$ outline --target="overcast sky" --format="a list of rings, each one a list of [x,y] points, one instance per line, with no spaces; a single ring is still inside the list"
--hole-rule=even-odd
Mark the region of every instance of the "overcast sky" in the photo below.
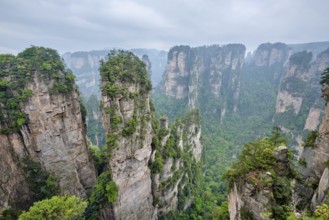
[[[169,50],[171,46],[180,44],[196,46],[214,44],[241,43],[245,44],[249,50],[255,49],[262,42],[279,42],[294,43],[324,41],[329,41],[329,0],[233,0],[229,1],[219,0],[0,0],[0,52],[20,51],[31,45],[50,47],[56,49],[61,53],[69,51],[86,51],[117,47],[128,49],[133,48],[152,48]]]

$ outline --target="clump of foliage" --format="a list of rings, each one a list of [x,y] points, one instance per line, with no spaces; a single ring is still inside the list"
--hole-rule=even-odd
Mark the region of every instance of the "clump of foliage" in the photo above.
[[[4,209],[0,215],[0,220],[11,220],[18,219],[19,215],[20,216],[22,212],[23,211],[12,208],[7,208],[9,209]]]
[[[216,207],[213,211],[212,216],[213,219],[223,220],[227,220],[230,219],[228,207],[228,202],[226,201],[222,203],[221,206]]]
[[[304,142],[303,147],[315,147],[315,142],[318,136],[319,132],[315,130],[316,131],[312,131],[308,133],[305,141]]]
[[[134,113],[131,119],[130,119],[125,122],[125,126],[122,131],[122,135],[125,137],[131,136],[136,130],[138,125],[137,117],[136,113]]]
[[[97,184],[94,188],[90,197],[90,201],[92,205],[96,203],[100,204],[106,202],[110,204],[112,204],[116,202],[118,194],[118,189],[114,181],[111,180],[109,171],[106,171],[101,174],[98,178]]]
[[[55,220],[66,220],[79,219],[83,219],[84,212],[87,206],[87,202],[75,196],[54,196],[50,199],[47,199],[34,203],[32,207],[30,207],[29,211],[25,212],[19,216],[18,220],[32,220],[36,219],[41,220],[46,220],[50,219]]]
[[[115,182],[111,180],[111,176],[110,171],[106,171],[102,173],[101,173],[98,178],[97,183],[93,189],[91,194],[89,198],[89,204],[86,210],[85,215],[88,219],[98,219],[98,214],[100,209],[102,205],[109,204],[113,204],[117,201],[118,195],[118,188]]]
[[[320,205],[316,207],[316,209],[314,213],[315,216],[318,217],[322,218],[324,220],[329,220],[329,208],[328,204],[323,203],[323,204]]]
[[[307,163],[305,159],[303,158],[299,158],[298,163],[303,166],[306,167],[307,167]]]
[[[55,177],[51,175],[45,170],[41,167],[40,163],[37,162],[26,156],[23,160],[23,168],[29,187],[29,188],[33,195],[32,196],[32,200],[35,201],[39,201],[45,199],[50,198],[55,195],[57,195],[60,191],[59,186],[58,186],[56,177]]]
[[[54,93],[66,93],[72,90],[74,86],[74,76],[71,71],[65,69],[64,65],[60,57],[56,51],[48,48],[38,47],[32,46],[15,56],[11,55],[0,55],[0,123],[5,126],[0,132],[3,134],[8,134],[12,132],[17,132],[21,126],[27,124],[27,119],[24,113],[20,108],[20,104],[32,96],[32,91],[26,88],[27,83],[33,83],[32,80],[37,73],[38,77],[44,80],[54,80],[53,86],[49,89]]]
[[[148,74],[144,63],[136,56],[132,52],[121,50],[112,50],[109,52],[107,62],[101,61],[100,73],[101,75],[102,81],[107,83],[103,90],[108,96],[112,97],[116,97],[120,95],[127,97],[128,93],[127,89],[120,85],[127,83],[131,83],[140,85],[140,93],[143,94],[147,93],[151,91],[152,87],[151,83],[148,78]]]
[[[291,212],[287,219],[288,220],[302,220],[300,219],[307,220],[329,220],[329,207],[327,203],[326,205],[326,202],[317,206],[315,211],[312,216],[312,214],[307,212],[303,213],[301,213],[295,212],[297,213]]]
[[[149,163],[149,167],[151,171],[152,174],[161,173],[163,169],[163,165],[162,150],[161,141],[163,137],[167,135],[168,131],[164,127],[160,125],[159,120],[153,115],[152,119],[151,120],[152,124],[152,128],[154,133],[151,145],[153,151],[155,151],[155,160],[153,161],[150,160]]]
[[[105,148],[100,149],[98,146],[93,145],[88,147],[90,154],[92,155],[96,170],[97,170],[99,174],[102,173],[103,169],[106,165],[108,161],[108,159]]]
[[[307,82],[306,82],[299,78],[294,76],[290,76],[292,77],[285,78],[282,82],[281,87],[281,91],[285,90],[286,91],[290,93],[291,95],[299,97],[305,92],[307,86]]]
[[[274,150],[276,147],[270,139],[271,138],[265,138],[258,141],[252,142],[245,144],[240,156],[239,160],[224,174],[224,177],[228,182],[230,186],[233,186],[233,183],[243,179],[248,172],[255,170],[271,171],[276,161],[275,162]]]
[[[291,63],[295,65],[296,65],[300,66],[304,68],[307,67],[307,66],[312,59],[312,52],[303,51],[301,52],[297,52],[290,56],[289,61]]]
[[[281,136],[280,132],[277,128],[273,130],[271,137],[267,137],[257,141],[245,144],[238,161],[224,174],[224,178],[228,181],[230,187],[232,187],[234,183],[239,184],[243,184],[247,181],[253,184],[257,190],[261,190],[265,188],[272,190],[275,202],[270,213],[264,213],[270,215],[276,219],[286,219],[290,210],[289,205],[291,198],[291,193],[290,180],[294,177],[294,173],[291,167],[285,167],[283,172],[277,166],[278,161],[275,155],[277,150],[277,147],[281,145],[286,145],[286,140]],[[267,172],[271,172],[271,176],[266,178],[263,174]],[[292,155],[288,150],[288,159],[291,159]]]

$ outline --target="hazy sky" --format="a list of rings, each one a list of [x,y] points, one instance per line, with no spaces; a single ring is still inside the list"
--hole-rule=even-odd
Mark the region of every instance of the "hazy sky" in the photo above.
[[[0,52],[20,51],[31,45],[44,46],[56,49],[61,53],[71,51],[92,50],[117,47],[129,49],[134,48],[152,48],[168,50],[171,46],[181,44],[196,46],[200,45],[211,44],[244,43],[249,50],[255,49],[258,44],[265,42],[280,42],[293,43],[323,41],[329,41],[329,0],[225,0],[89,0],[0,0]]]

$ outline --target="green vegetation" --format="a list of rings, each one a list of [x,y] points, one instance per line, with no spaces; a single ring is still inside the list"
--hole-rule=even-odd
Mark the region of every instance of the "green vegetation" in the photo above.
[[[278,131],[274,129],[272,137],[267,137],[257,141],[252,142],[245,144],[238,161],[224,174],[224,178],[228,181],[230,187],[232,187],[234,182],[238,183],[244,179],[246,174],[252,171],[258,170],[263,171],[268,171],[273,172],[273,168],[276,163],[276,159],[274,153],[276,149],[279,145],[286,145],[286,140],[282,139],[282,136],[278,135]]]
[[[315,211],[314,213],[315,217],[319,217],[323,219],[324,220],[329,220],[329,208],[328,204],[323,203],[322,205],[317,206]]]
[[[103,90],[108,96],[112,97],[123,96],[127,98],[128,92],[124,85],[125,83],[138,84],[140,87],[140,93],[143,94],[148,93],[152,88],[151,82],[149,80],[147,71],[143,62],[131,52],[120,50],[112,50],[109,52],[107,62],[101,61],[100,73],[101,75],[102,81],[107,83]]]
[[[299,158],[298,163],[303,166],[306,167],[307,167],[307,163],[305,159],[303,158]]]
[[[278,150],[277,146],[286,145],[286,140],[282,137],[277,129],[275,129],[271,137],[264,138],[260,140],[246,144],[245,145],[238,160],[224,175],[224,179],[227,181],[230,188],[233,187],[233,183],[240,185],[243,185],[247,182],[253,185],[257,191],[265,189],[272,190],[275,202],[272,206],[270,213],[265,213],[275,219],[285,219],[288,217],[290,210],[290,206],[292,191],[290,183],[295,174],[295,172],[289,163],[285,162],[287,164],[283,168],[280,161],[275,155]],[[241,216],[246,215],[244,219],[253,219],[252,213],[246,212],[242,209],[240,210]],[[288,151],[288,160],[292,160],[292,153]],[[272,173],[269,177],[266,172]]]
[[[131,136],[136,131],[138,124],[137,117],[136,113],[134,113],[131,119],[130,119],[125,122],[125,126],[122,131],[122,135],[125,137]]]
[[[191,150],[193,146],[191,142],[191,137],[196,136],[199,131],[200,125],[200,119],[198,110],[193,110],[184,116],[176,120],[167,131],[164,126],[167,120],[166,118],[161,118],[159,123],[155,118],[152,124],[156,135],[153,139],[152,144],[153,150],[156,150],[155,160],[149,164],[152,174],[158,174],[162,175],[163,167],[163,163],[170,159],[174,160],[171,169],[173,175],[165,181],[161,182],[159,188],[165,193],[176,185],[178,185],[178,198],[177,211],[170,212],[159,216],[159,219],[193,219],[200,215],[202,211],[202,200],[199,194],[201,190],[202,172],[201,162],[196,162]],[[170,130],[170,134],[164,146],[160,144],[165,136],[168,135],[168,130]],[[176,167],[177,160],[180,160],[182,165],[184,166]],[[160,207],[166,204],[159,203],[160,198],[156,202]],[[192,202],[189,208],[186,209],[186,205]],[[196,129],[190,129],[194,127]]]
[[[95,167],[99,174],[102,173],[103,169],[106,165],[108,161],[108,156],[106,152],[106,148],[102,148],[101,150],[98,146],[92,146],[94,145],[90,146],[88,148],[91,155],[92,155]]]
[[[290,214],[287,219],[288,220],[302,220],[300,219],[307,220],[329,220],[329,207],[327,203],[328,202],[326,202],[317,206],[315,211],[312,216],[310,213],[298,213],[296,216],[296,213],[290,213]]]
[[[329,85],[329,68],[326,68],[323,72],[321,76],[321,80],[320,82],[322,86],[327,85]]]
[[[34,219],[43,220],[65,220],[80,219],[84,219],[83,217],[84,211],[87,206],[87,202],[75,196],[54,196],[50,199],[47,199],[34,203],[32,207],[26,212],[20,215],[18,219],[21,220],[36,220]]]
[[[266,66],[257,66],[253,63],[246,62],[242,72],[228,68],[219,70],[209,64],[210,58],[214,58],[221,50],[213,48],[200,48],[197,52],[200,56],[200,61],[204,66],[204,70],[198,76],[198,92],[195,100],[196,106],[200,111],[202,128],[202,139],[204,148],[203,161],[203,178],[202,189],[199,193],[202,199],[202,213],[198,216],[210,220],[212,213],[220,208],[222,203],[226,200],[227,186],[221,178],[225,169],[234,163],[241,153],[244,144],[265,136],[269,136],[273,126],[283,127],[289,131],[285,136],[291,145],[295,144],[294,140],[297,135],[306,136],[306,132],[302,133],[308,115],[311,107],[322,108],[324,102],[321,98],[321,92],[318,86],[318,75],[313,76],[305,82],[297,77],[288,77],[281,81],[285,68],[283,61]],[[159,116],[167,114],[171,124],[177,118],[187,113],[188,103],[187,98],[178,100],[172,97],[167,96],[158,88],[153,95],[155,107]],[[287,111],[283,113],[276,113],[276,103],[277,93],[281,90],[285,90],[294,96],[304,98],[299,111],[292,106],[288,107]],[[296,71],[306,71],[312,59],[312,53],[302,52],[291,56],[290,63],[298,66]],[[283,44],[263,44],[261,50],[269,50],[273,48],[279,49],[288,54],[287,46]],[[190,55],[192,50],[187,47],[177,47],[176,51],[182,51]],[[212,89],[214,85],[220,85],[220,95],[215,95]],[[238,85],[239,91],[238,99],[234,94]],[[263,178],[265,186],[273,183],[267,183],[268,179]],[[191,70],[190,81],[194,77]],[[234,75],[236,81],[231,79]],[[188,68],[192,67],[190,62]],[[261,161],[256,162],[262,165]],[[239,85],[235,84],[239,80]],[[277,214],[281,210],[276,210]],[[220,71],[221,74],[215,74]]]
[[[106,145],[105,144],[105,131],[102,122],[101,115],[99,107],[99,100],[95,94],[92,94],[88,100],[85,103],[87,114],[86,116],[88,120],[87,127],[87,135],[93,145],[102,146]]]
[[[21,109],[21,103],[28,100],[32,95],[32,91],[26,87],[30,83],[34,83],[33,78],[37,75],[38,79],[49,80],[54,80],[53,87],[49,89],[53,93],[62,93],[64,94],[71,91],[74,87],[74,75],[70,71],[65,69],[60,57],[56,51],[51,49],[33,46],[16,55],[16,57],[12,55],[0,55],[0,123],[5,126],[1,129],[0,133],[5,134],[19,131],[20,127],[27,123],[27,119],[24,113]]]
[[[289,61],[289,62],[302,68],[306,68],[308,66],[312,59],[312,52],[303,51],[301,52],[297,52],[290,56]]]
[[[20,216],[22,212],[23,211],[12,208],[7,208],[9,209],[4,209],[0,215],[0,220],[14,220],[18,219],[19,215]]]
[[[118,188],[115,182],[111,180],[111,172],[109,171],[105,171],[99,175],[96,186],[93,189],[91,194],[89,198],[89,203],[85,213],[86,218],[89,219],[94,220],[98,219],[98,215],[101,207],[107,204],[112,204],[116,202],[117,201],[118,193]]]
[[[50,198],[55,195],[56,195],[60,192],[56,177],[55,177],[51,175],[41,167],[40,163],[37,162],[28,157],[25,157],[22,162],[24,173],[26,177],[27,181],[29,185],[29,189],[32,194],[32,201],[39,201],[45,199]]]
[[[307,86],[307,82],[306,82],[301,79],[294,76],[292,76],[284,79],[281,84],[281,91],[286,91],[293,96],[301,97],[305,90]]]
[[[161,92],[156,92],[152,94],[156,110],[155,114],[159,117],[165,115],[169,118],[170,121],[174,121],[177,118],[182,116],[186,113],[188,112],[188,107],[187,102],[188,104],[187,98],[182,99],[178,101],[174,98],[160,93]]]
[[[230,219],[228,208],[228,202],[226,201],[222,203],[221,206],[216,207],[213,211],[212,215],[212,219],[221,220],[226,220]]]
[[[317,131],[312,131],[308,133],[307,136],[306,140],[304,142],[303,147],[316,147],[315,143],[316,139],[318,136],[319,132]]]

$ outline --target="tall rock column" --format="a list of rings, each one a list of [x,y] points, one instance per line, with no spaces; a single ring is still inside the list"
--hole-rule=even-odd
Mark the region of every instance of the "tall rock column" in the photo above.
[[[76,195],[84,198],[87,193],[94,185],[96,181],[96,174],[94,166],[89,156],[85,137],[86,132],[80,105],[80,98],[74,81],[74,77],[64,66],[56,51],[40,47],[30,47],[16,57],[9,55],[1,55],[0,60],[1,71],[0,76],[0,134],[0,170],[5,172],[0,175],[0,203],[0,210],[8,207],[27,208],[28,204],[22,205],[15,205],[35,198],[40,199],[35,194],[42,190],[44,186],[31,180],[31,172],[36,169],[34,164],[39,164],[41,168],[56,178],[55,182],[59,185],[61,194]],[[32,189],[33,185],[38,189]]]
[[[111,178],[117,184],[118,190],[118,199],[113,205],[114,219],[153,219],[155,218],[151,188],[150,170],[148,164],[152,150],[151,146],[152,138],[152,132],[150,102],[150,94],[151,86],[144,63],[130,52],[120,51],[114,51],[110,53],[107,61],[102,63],[100,70],[102,79],[102,99],[101,108],[103,121],[107,136],[107,143],[109,154],[109,165],[111,172]]]

